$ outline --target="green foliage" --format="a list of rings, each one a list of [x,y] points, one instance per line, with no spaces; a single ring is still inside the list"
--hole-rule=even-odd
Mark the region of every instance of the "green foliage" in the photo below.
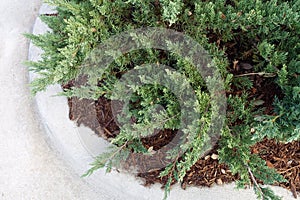
[[[226,122],[219,141],[219,161],[226,163],[234,174],[238,173],[240,177],[237,186],[253,185],[259,199],[278,199],[271,190],[256,183],[255,178],[267,184],[285,181],[273,169],[269,169],[263,160],[250,151],[251,146],[267,137],[284,142],[300,140],[300,29],[300,0],[287,1],[275,0],[266,1],[258,0],[227,1],[223,0],[210,1],[148,0],[143,1],[131,0],[126,1],[118,0],[111,1],[95,0],[49,0],[48,2],[57,7],[58,16],[41,16],[42,20],[48,25],[51,31],[41,35],[26,34],[36,46],[40,47],[44,52],[40,61],[28,63],[30,70],[38,74],[39,78],[31,84],[33,93],[45,90],[49,84],[64,84],[78,77],[82,69],[81,64],[96,46],[117,33],[141,27],[157,27],[170,28],[188,35],[202,46],[210,54],[224,81],[226,91],[230,94],[227,99],[228,107]],[[165,167],[160,176],[169,178],[165,188],[165,199],[168,196],[173,178],[180,182],[191,167],[200,157],[210,141],[208,134],[212,116],[217,114],[207,87],[206,82],[188,60],[176,54],[155,49],[143,49],[133,51],[119,57],[117,51],[106,52],[116,59],[97,81],[102,82],[97,86],[84,86],[70,89],[61,94],[69,97],[74,96],[96,100],[102,96],[112,99],[127,101],[130,105],[118,119],[121,124],[135,118],[137,123],[123,126],[118,136],[112,140],[114,148],[96,158],[86,176],[103,167],[107,167],[108,171],[120,165],[121,161],[127,158],[130,152],[149,154],[149,150],[144,147],[139,138],[149,136],[156,129],[179,129],[181,119],[190,119],[188,112],[182,113],[177,97],[170,89],[159,84],[164,74],[155,73],[150,77],[137,76],[129,79],[126,85],[118,81],[121,75],[134,68],[150,63],[157,63],[171,67],[186,77],[196,95],[198,102],[188,101],[184,105],[194,107],[199,119],[191,120],[191,125],[183,129],[183,135],[193,139],[168,153],[174,162]],[[234,76],[231,64],[234,60],[250,62],[254,67],[252,72],[266,79],[273,77],[272,81],[280,87],[283,95],[274,100],[274,114],[265,116],[255,105],[255,99],[249,99],[249,92],[253,85],[253,80],[246,76]],[[170,82],[181,83],[172,91],[186,91],[186,86],[177,72],[166,71]],[[233,56],[229,45],[234,45],[238,50]],[[129,89],[133,91],[130,96],[123,92]],[[238,96],[233,89],[243,91]],[[143,87],[136,87],[136,82],[142,83]]]
[[[160,2],[162,6],[162,16],[163,20],[168,21],[170,26],[176,22],[177,20],[178,22],[178,16],[182,11],[183,4],[182,1],[178,0],[173,1],[167,0],[160,0]]]
[[[91,167],[86,173],[81,176],[84,177],[91,175],[94,171],[95,171],[101,168],[102,168],[106,167],[106,171],[107,173],[111,171],[112,169],[112,167],[120,167],[121,163],[120,161],[125,160],[127,159],[130,153],[125,147],[127,144],[126,142],[124,145],[120,147],[112,146],[109,147],[109,151],[106,152],[96,157],[95,161],[92,164],[91,162]]]
[[[256,127],[257,134],[252,138],[255,140],[260,139],[265,137],[285,142],[290,142],[300,140],[300,125],[299,121],[300,113],[300,103],[299,99],[292,98],[293,99],[285,99],[281,101],[278,100],[273,103],[275,103],[277,116],[265,116],[256,120],[261,121]],[[296,97],[297,98],[297,94],[299,94],[299,87],[293,87],[293,93],[292,97]]]
[[[270,188],[266,187],[259,186],[259,189],[256,185],[254,188],[256,195],[257,193],[258,199],[267,200],[280,200],[281,198],[276,195]]]

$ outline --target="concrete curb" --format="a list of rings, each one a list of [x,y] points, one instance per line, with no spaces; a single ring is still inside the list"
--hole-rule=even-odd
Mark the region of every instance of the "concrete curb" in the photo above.
[[[70,169],[74,171],[80,176],[89,168],[89,164],[94,160],[93,157],[104,151],[109,144],[104,140],[98,137],[91,131],[84,127],[78,127],[68,119],[68,114],[69,110],[67,104],[67,98],[55,96],[61,89],[59,85],[49,86],[46,91],[38,94],[35,98],[36,104],[41,122],[45,128],[45,133],[49,139],[50,145],[54,147],[69,165]],[[113,172],[105,175],[105,170],[100,170],[91,176],[82,180],[82,184],[87,184],[103,199],[150,199],[162,199],[164,191],[160,189],[160,185],[157,184],[147,189],[141,185],[141,181],[128,174]],[[248,200],[257,199],[252,190],[253,189],[239,190],[234,189],[234,183],[229,185],[217,186],[210,188],[201,188],[191,187],[184,191],[177,185],[171,190],[170,200],[181,199],[204,199],[209,200],[228,199],[232,200],[239,199]],[[29,50],[29,60],[35,61],[40,59],[41,50],[31,44]],[[37,18],[33,31],[34,34],[40,34],[45,33],[49,29]],[[284,199],[293,199],[290,192],[281,188],[273,187],[279,195],[284,197]],[[53,12],[52,8],[44,4],[40,10],[40,14]],[[36,79],[36,74],[30,73],[30,80]]]

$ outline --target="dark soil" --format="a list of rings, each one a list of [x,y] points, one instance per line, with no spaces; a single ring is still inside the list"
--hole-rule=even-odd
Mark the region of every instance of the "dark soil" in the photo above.
[[[252,152],[260,155],[266,162],[268,166],[274,168],[288,180],[288,183],[278,184],[281,186],[291,190],[294,196],[297,197],[297,192],[300,192],[300,142],[295,142],[287,144],[278,143],[273,140],[266,140],[257,144],[252,148]],[[98,135],[108,140],[115,137],[119,132],[119,128],[113,116],[111,106],[111,101],[101,96],[97,101],[74,98],[69,99],[70,115],[70,119],[76,121],[78,125],[83,125],[90,128]],[[217,146],[203,158],[199,159],[197,163],[188,171],[181,185],[184,190],[188,185],[201,186],[211,186],[215,184],[224,184],[232,182],[239,179],[239,175],[232,175],[227,165],[219,163],[216,157],[217,153]],[[157,182],[164,184],[168,181],[166,177],[162,178],[158,176],[162,169],[153,170],[155,165],[159,166],[165,162],[164,155],[156,156],[156,159],[150,161],[148,157],[133,154],[127,161],[125,165],[129,163],[137,165],[139,169],[137,176],[143,178],[145,186],[148,186]],[[282,95],[279,89],[267,79],[267,80],[257,75],[250,76],[254,84],[250,91],[249,89],[250,94],[249,98],[254,99],[254,98],[263,100],[264,104],[260,107],[265,107],[264,114],[273,114],[273,108],[272,104],[275,95],[280,98]],[[158,150],[170,142],[176,134],[176,131],[168,130],[164,130],[155,132],[151,137],[141,139],[146,148],[153,146],[153,150]],[[74,84],[71,82],[63,87],[69,88]],[[239,68],[234,74],[245,73],[245,71],[241,72]],[[152,170],[148,170],[149,166],[145,165],[150,162],[154,164],[150,165]],[[235,94],[239,94],[239,90],[234,87]],[[249,69],[247,73],[252,73]]]

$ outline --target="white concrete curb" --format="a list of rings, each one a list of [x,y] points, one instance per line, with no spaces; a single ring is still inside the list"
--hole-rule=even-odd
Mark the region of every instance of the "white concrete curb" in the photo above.
[[[89,163],[93,162],[93,156],[97,155],[104,150],[108,143],[102,139],[96,136],[93,132],[86,128],[82,127],[78,128],[75,124],[68,119],[68,111],[67,98],[54,96],[62,90],[59,85],[49,86],[47,91],[39,93],[35,98],[36,103],[41,121],[45,128],[47,136],[50,138],[50,145],[53,145],[62,156],[65,161],[70,164],[70,170],[74,170],[80,177],[89,167]],[[106,175],[104,170],[100,170],[88,178],[83,178],[82,184],[88,184],[95,192],[106,199],[131,199],[129,200],[139,199],[160,200],[163,196],[163,190],[160,189],[160,185],[156,184],[150,188],[146,188],[141,185],[141,181],[128,174],[113,172]],[[171,191],[170,200],[181,199],[187,200],[191,199],[195,200],[199,199],[212,200],[224,199],[233,200],[237,199],[249,200],[256,199],[252,189],[242,190],[233,189],[235,184],[228,184],[230,185],[218,186],[210,188],[201,188],[191,187],[186,190],[182,190],[177,184]],[[29,50],[29,60],[40,60],[41,50],[31,44]],[[37,18],[33,32],[35,34],[42,34],[48,30],[46,26]],[[284,197],[284,199],[293,199],[290,192],[281,188],[272,187],[276,189],[276,193]],[[53,12],[49,6],[43,5],[40,10],[40,14]],[[32,81],[37,75],[31,73],[30,76]]]

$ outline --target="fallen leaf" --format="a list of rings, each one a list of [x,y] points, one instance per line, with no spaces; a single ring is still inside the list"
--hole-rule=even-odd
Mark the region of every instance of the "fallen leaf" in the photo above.
[[[251,64],[247,63],[240,63],[240,65],[243,69],[248,70],[252,69],[253,67]]]
[[[262,105],[266,102],[263,100],[256,100],[252,102],[254,103],[253,104],[256,106]]]

